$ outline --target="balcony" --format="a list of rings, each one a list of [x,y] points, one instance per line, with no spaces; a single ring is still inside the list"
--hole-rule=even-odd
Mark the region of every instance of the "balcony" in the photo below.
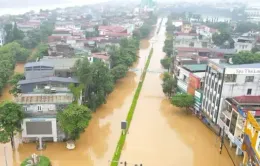
[[[24,111],[24,113],[25,117],[29,118],[33,118],[31,117],[36,118],[34,117],[39,118],[44,118],[42,117],[47,118],[55,118],[57,114],[57,111],[55,110],[50,110],[48,111]]]

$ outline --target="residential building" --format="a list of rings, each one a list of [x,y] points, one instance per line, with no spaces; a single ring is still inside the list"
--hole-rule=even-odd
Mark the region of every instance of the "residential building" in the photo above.
[[[110,69],[111,66],[110,61],[110,55],[106,52],[100,52],[98,53],[92,53],[90,57],[91,57],[90,61],[91,63],[97,61],[101,61],[105,63],[105,65],[106,63],[109,69]]]
[[[244,129],[246,118],[247,113],[251,113],[255,118],[259,118],[260,114],[260,109],[259,111],[260,105],[260,96],[238,96],[230,98],[226,98],[225,102],[225,106],[220,116],[220,120],[218,122],[222,128],[225,128],[225,132],[230,140],[230,144],[231,146],[235,145],[236,147],[236,154],[241,156],[242,152],[242,144],[244,136]]]
[[[127,28],[121,27],[123,26],[99,26],[98,31],[99,31],[99,35],[101,36],[116,37],[128,37],[132,34],[129,34]]]
[[[68,44],[61,42],[57,42],[59,43],[53,43],[49,44],[48,53],[49,56],[58,56],[63,57],[70,58],[75,56],[74,49],[70,44]]]
[[[187,65],[183,65],[182,67],[178,67],[179,69],[179,71],[176,77],[178,79],[177,84],[179,91],[193,95],[195,97],[195,101],[194,110],[196,111],[200,111],[202,99],[202,91],[204,83],[205,72],[206,70],[207,64],[191,64]]]
[[[176,35],[175,38],[175,47],[188,47],[203,48],[201,47],[206,48],[210,46],[210,40],[204,39],[199,39],[198,34],[194,33],[186,33],[178,32],[174,34]]]
[[[22,105],[23,110],[25,117],[22,123],[22,138],[24,142],[32,141],[38,138],[42,138],[45,140],[50,140],[54,142],[61,141],[65,138],[65,134],[58,128],[56,116],[58,112],[63,110],[69,104],[73,103],[73,95],[70,93],[51,93],[47,92],[45,93],[37,93],[21,94],[16,97],[15,102]]]
[[[188,22],[183,22],[183,24],[181,28],[181,32],[186,33],[190,33],[192,29],[192,25]]]
[[[28,21],[28,22],[21,23],[17,23],[17,28],[24,32],[30,31],[34,29],[40,28],[41,23],[37,21],[31,21],[33,22]]]
[[[73,74],[75,69],[74,66],[76,62],[79,58],[59,58],[45,57],[38,62],[33,62],[25,64],[25,80],[21,80],[18,82],[20,93],[15,99],[16,102],[22,106],[25,117],[22,123],[22,137],[25,142],[29,141],[33,141],[39,138],[40,139],[54,141],[61,141],[65,138],[65,134],[61,131],[57,124],[56,116],[59,111],[63,111],[63,109],[74,101],[74,97],[69,88],[70,83],[76,85],[80,84]],[[78,102],[81,103],[81,97]]]
[[[219,33],[217,29],[211,28],[207,26],[203,25],[199,25],[201,26],[197,26],[196,29],[196,33],[200,35],[204,38],[208,38],[211,39],[213,34],[215,33]]]
[[[260,127],[259,120],[255,119],[253,115],[250,113],[247,114],[247,115],[245,127],[244,132],[244,137],[242,147],[243,152],[244,150],[244,154],[243,165],[260,165]]]
[[[5,34],[4,30],[0,28],[0,47],[4,45]]]
[[[245,12],[247,15],[248,22],[249,21],[258,23],[259,21],[260,23],[260,6],[258,5],[259,6],[254,5],[254,6],[246,8]]]
[[[235,40],[235,44],[234,42],[235,49],[237,52],[244,51],[251,51],[254,47],[256,43],[256,38],[251,35],[253,34],[248,33],[250,34],[245,34],[242,36],[236,39]]]
[[[225,100],[226,98],[230,97],[248,95],[248,96],[253,95],[259,95],[260,93],[259,82],[260,84],[260,69],[259,64],[251,64],[233,65],[226,63],[226,61],[219,59],[209,60],[205,76],[204,94],[203,99],[202,106],[202,110],[215,124],[219,121],[222,110],[226,107]]]

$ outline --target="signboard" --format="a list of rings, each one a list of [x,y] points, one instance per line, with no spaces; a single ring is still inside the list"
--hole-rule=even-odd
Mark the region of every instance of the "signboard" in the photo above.
[[[223,69],[216,65],[212,63],[209,63],[208,66],[217,71],[222,73],[223,71]]]
[[[123,130],[127,129],[127,122],[126,121],[122,121],[121,124],[121,129]]]
[[[183,83],[182,81],[178,80],[177,86],[183,90],[183,91],[187,92],[187,84]]]
[[[227,68],[225,72],[225,74],[244,74],[248,75],[252,74],[252,75],[256,74],[260,74],[260,68]]]
[[[200,78],[198,78],[198,77],[191,73],[189,75],[189,86],[195,89],[199,89],[200,87]]]

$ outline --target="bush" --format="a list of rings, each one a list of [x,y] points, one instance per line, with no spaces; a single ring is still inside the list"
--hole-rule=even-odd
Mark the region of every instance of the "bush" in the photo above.
[[[51,164],[50,159],[45,156],[39,156],[40,162],[35,166],[51,166]],[[30,158],[28,158],[24,160],[21,164],[21,166],[25,166],[28,165],[28,160],[30,160]]]

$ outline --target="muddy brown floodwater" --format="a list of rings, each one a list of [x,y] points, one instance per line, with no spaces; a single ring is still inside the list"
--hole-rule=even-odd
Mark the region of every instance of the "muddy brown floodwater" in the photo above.
[[[94,113],[91,121],[88,127],[76,143],[76,149],[71,151],[67,150],[64,143],[47,143],[47,148],[43,151],[37,151],[35,143],[24,144],[20,143],[19,139],[16,140],[16,150],[12,152],[10,144],[0,145],[0,166],[5,165],[5,159],[7,159],[8,166],[12,165],[15,166],[19,166],[22,161],[33,153],[45,155],[50,158],[53,166],[105,166],[109,165],[109,160],[111,160],[121,131],[120,126],[121,121],[125,120],[127,114],[131,104],[133,96],[139,80],[141,72],[143,68],[150,49],[151,48],[149,40],[142,40],[140,45],[139,58],[138,62],[132,67],[138,70],[135,72],[128,72],[126,77],[118,81],[113,92],[109,96],[107,99],[107,103],[98,108],[98,110]],[[3,94],[3,99],[8,99],[11,97]],[[6,158],[4,154],[4,147],[6,147]]]
[[[171,105],[169,101],[162,92],[161,84],[160,73],[155,71],[161,71],[160,59],[162,59],[165,55],[162,51],[165,38],[165,19],[163,24],[159,33],[155,38],[157,40],[154,44],[154,51],[139,98],[131,125],[121,157],[120,161],[127,161],[129,165],[142,164],[145,166],[232,166],[233,164],[225,148],[220,156],[219,152],[219,142],[214,134],[203,124],[196,118]]]

